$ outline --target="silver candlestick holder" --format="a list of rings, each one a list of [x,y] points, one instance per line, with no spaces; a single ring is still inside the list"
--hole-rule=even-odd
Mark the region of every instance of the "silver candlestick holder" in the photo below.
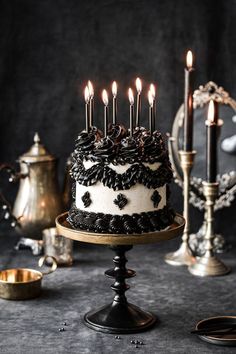
[[[168,264],[176,266],[187,265],[191,265],[195,260],[193,256],[192,252],[188,245],[190,229],[189,226],[189,200],[190,182],[190,178],[191,172],[194,162],[194,158],[196,154],[196,151],[179,151],[180,163],[183,173],[183,190],[184,202],[183,215],[186,221],[184,230],[182,238],[182,242],[179,249],[177,251],[166,254],[165,260]]]
[[[203,182],[203,192],[206,199],[206,221],[205,244],[205,252],[203,256],[196,258],[196,262],[190,265],[188,269],[193,275],[200,276],[217,276],[224,275],[230,272],[230,268],[228,267],[220,260],[214,255],[213,248],[213,243],[215,235],[214,232],[214,205],[218,195],[218,188],[219,184],[215,183]]]

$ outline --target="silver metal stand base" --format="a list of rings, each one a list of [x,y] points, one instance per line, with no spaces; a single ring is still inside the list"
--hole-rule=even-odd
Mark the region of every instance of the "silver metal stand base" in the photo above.
[[[174,252],[168,253],[165,257],[165,262],[171,265],[176,266],[181,266],[186,265],[188,266],[194,263],[195,261],[195,259],[192,254],[186,242],[183,242],[178,250]]]
[[[210,257],[202,256],[204,257],[197,258],[195,263],[188,267],[189,272],[194,275],[199,276],[205,277],[206,276],[219,276],[224,275],[230,272],[230,268],[225,265],[224,263],[214,256]]]

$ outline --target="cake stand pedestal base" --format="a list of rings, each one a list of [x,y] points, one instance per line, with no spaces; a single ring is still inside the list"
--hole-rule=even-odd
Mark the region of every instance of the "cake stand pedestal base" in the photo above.
[[[126,252],[132,249],[132,245],[143,244],[147,244],[175,238],[183,233],[185,222],[184,218],[180,215],[176,214],[173,222],[168,229],[139,234],[113,234],[95,233],[83,230],[76,230],[71,227],[67,220],[68,212],[58,216],[56,220],[56,224],[59,234],[74,240],[96,244],[108,245],[110,249],[114,251],[115,255],[113,259],[114,264],[114,268],[110,269],[105,272],[105,276],[116,279],[110,288],[115,292],[114,300],[110,304],[88,312],[84,317],[84,322],[88,327],[101,332],[118,334],[131,333],[136,333],[144,331],[148,329],[156,323],[156,318],[153,314],[144,311],[135,305],[129,303],[126,298],[125,293],[129,288],[125,281],[128,278],[134,277],[136,275],[134,271],[126,268],[127,260],[125,256]]]
[[[110,278],[115,278],[115,282],[111,286],[112,290],[116,293],[112,303],[96,310],[92,310],[84,316],[84,321],[87,326],[95,330],[108,333],[135,333],[144,331],[154,325],[156,321],[155,316],[147,312],[145,312],[135,305],[128,303],[126,298],[125,293],[129,288],[124,279],[130,278],[136,275],[134,271],[126,268],[126,264],[127,260],[124,253],[128,251],[133,247],[130,245],[113,245],[109,247],[115,252],[115,257],[113,258],[114,268],[106,271],[105,275]]]
[[[91,311],[84,316],[85,323],[88,327],[101,332],[117,334],[134,333],[138,333],[144,331],[148,329],[155,324],[156,320],[155,316],[147,312],[145,312],[136,306],[129,303],[125,304],[119,304],[114,302],[111,304],[103,307],[97,310]]]

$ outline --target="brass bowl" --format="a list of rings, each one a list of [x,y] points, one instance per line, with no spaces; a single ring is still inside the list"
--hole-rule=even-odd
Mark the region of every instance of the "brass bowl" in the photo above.
[[[46,272],[42,272],[32,269],[26,269],[22,268],[10,269],[0,271],[0,297],[4,299],[13,300],[22,300],[31,299],[36,297],[40,295],[41,291],[41,284],[43,276],[51,273],[55,271],[57,267],[56,259],[48,255],[40,258],[38,263],[39,267],[43,267],[42,266],[48,258],[52,263],[50,269]]]

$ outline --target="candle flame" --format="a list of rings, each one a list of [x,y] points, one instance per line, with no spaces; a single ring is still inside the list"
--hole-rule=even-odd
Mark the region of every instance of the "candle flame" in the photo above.
[[[138,93],[141,93],[142,89],[142,83],[139,77],[136,79],[136,88]]]
[[[89,99],[90,95],[88,86],[86,86],[84,92],[84,98],[86,103],[90,102],[89,101]]]
[[[130,105],[133,105],[134,103],[134,97],[133,92],[131,88],[128,89],[128,94]]]
[[[189,49],[186,56],[186,64],[188,69],[191,69],[193,64],[193,55],[191,51]]]
[[[151,90],[149,90],[148,93],[148,98],[149,104],[152,108],[153,106],[153,104],[154,98]]]
[[[209,104],[208,113],[208,122],[209,120],[212,124],[214,121],[214,104],[213,100],[210,100]]]
[[[108,101],[109,103],[108,98],[108,94],[106,90],[104,89],[102,92],[102,99],[105,106],[108,106]]]
[[[112,84],[112,93],[115,98],[117,95],[117,84],[115,80]]]
[[[87,85],[88,86],[90,99],[93,99],[94,95],[94,89],[91,81],[89,79]]]
[[[156,90],[154,84],[150,84],[150,91],[153,97],[154,100],[156,95]]]

